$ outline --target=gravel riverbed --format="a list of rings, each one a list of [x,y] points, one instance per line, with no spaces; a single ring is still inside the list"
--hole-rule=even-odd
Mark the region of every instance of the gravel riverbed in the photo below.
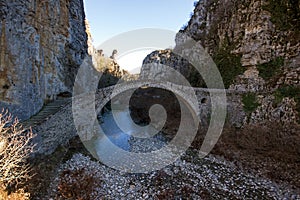
[[[239,170],[231,163],[224,161],[213,156],[209,156],[203,159],[198,158],[196,151],[189,150],[187,154],[172,164],[160,170],[145,174],[133,174],[123,173],[108,167],[81,154],[76,154],[69,160],[60,167],[59,173],[51,185],[49,190],[47,199],[66,199],[66,194],[63,193],[61,188],[62,179],[68,183],[84,184],[84,177],[93,177],[93,183],[88,185],[89,191],[81,191],[82,199],[300,199],[300,194],[285,187],[279,185],[269,180],[258,177],[253,174]],[[69,174],[80,171],[85,175],[80,175],[81,180]],[[70,194],[70,199],[76,199]],[[80,188],[73,187],[75,190]]]

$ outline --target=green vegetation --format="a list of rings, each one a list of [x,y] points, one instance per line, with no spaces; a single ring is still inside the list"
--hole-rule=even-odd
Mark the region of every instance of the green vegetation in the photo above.
[[[259,70],[259,74],[264,80],[268,81],[269,80],[279,73],[281,68],[284,64],[284,59],[282,57],[278,57],[274,59],[267,63],[262,64],[257,66],[258,72]]]
[[[285,86],[282,86],[276,90],[274,95],[275,97],[274,104],[277,105],[281,102],[282,102],[283,98],[287,97],[294,98],[295,102],[296,100],[297,106],[296,104],[296,109],[298,113],[298,117],[300,117],[300,87],[287,85],[283,85]]]
[[[245,112],[250,113],[256,110],[259,105],[261,105],[257,102],[257,98],[255,94],[253,93],[248,93],[244,95],[243,94],[242,99],[243,107]]]
[[[234,55],[230,53],[234,46],[229,44],[228,40],[221,48],[217,49],[216,53],[213,55],[213,59],[217,66],[222,76],[225,88],[229,88],[229,87],[234,81],[237,76],[242,74],[246,70],[242,67],[241,62],[241,56],[237,55]]]
[[[300,11],[299,0],[268,0],[268,1],[267,5],[263,6],[263,9],[270,12],[271,14],[271,19],[272,23],[274,23],[277,28],[284,31],[290,30],[299,31],[300,29]]]
[[[201,40],[202,41],[207,40],[215,43],[216,48],[212,57],[218,68],[222,76],[225,88],[229,88],[229,86],[233,83],[237,76],[244,73],[245,69],[241,64],[241,55],[235,55],[230,52],[235,48],[237,41],[235,44],[231,42],[228,36],[227,36],[224,41],[219,41],[219,37],[216,33],[218,32],[218,26],[224,19],[222,13],[226,12],[228,16],[230,16],[237,11],[239,3],[229,1],[224,6],[218,6],[218,1],[214,0],[215,1],[209,1],[208,5],[206,5],[208,10],[212,11],[218,8],[217,12],[214,16],[214,20],[210,23],[209,32],[207,35],[192,35],[192,38],[197,41]],[[192,72],[191,75],[192,84],[202,87],[205,87],[203,80],[199,80],[199,74],[196,72]],[[204,21],[198,29],[204,29],[207,27]],[[187,29],[185,24],[181,29],[181,31]],[[200,0],[193,5],[198,6]],[[221,43],[221,47],[217,44],[220,42]]]

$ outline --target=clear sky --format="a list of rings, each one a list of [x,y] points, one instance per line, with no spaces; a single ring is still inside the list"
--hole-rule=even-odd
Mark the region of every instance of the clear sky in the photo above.
[[[194,8],[193,4],[195,0],[123,0],[85,0],[85,5],[86,15],[91,27],[91,30],[95,48],[112,37],[125,32],[143,28],[156,28],[167,29],[176,32],[185,24],[189,21],[192,12]],[[143,53],[139,52],[139,61],[150,51]],[[109,54],[108,52],[104,52],[105,54]]]

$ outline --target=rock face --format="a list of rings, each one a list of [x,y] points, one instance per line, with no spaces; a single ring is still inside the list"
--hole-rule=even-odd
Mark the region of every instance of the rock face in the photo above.
[[[18,1],[0,0],[0,33],[1,37],[0,66],[0,107],[4,107],[9,108],[12,113],[20,119],[26,119],[39,111],[45,102],[55,99],[57,94],[64,92],[71,92],[75,76],[80,65],[87,54],[87,35],[85,31],[85,16],[83,2],[82,0],[48,0],[44,1],[26,0]]]
[[[250,121],[257,122],[265,120],[286,121],[286,122],[295,121],[298,111],[298,119],[300,116],[300,100],[297,94],[300,90],[300,79],[299,75],[300,65],[300,45],[299,41],[300,37],[300,5],[299,1],[285,0],[281,1],[267,0],[243,0],[239,1],[231,0],[222,1],[210,0],[202,0],[195,3],[195,7],[193,15],[188,23],[177,35],[175,39],[176,43],[176,47],[172,50],[155,51],[145,58],[144,64],[154,63],[155,64],[142,66],[141,77],[147,77],[150,72],[152,77],[162,75],[167,76],[168,72],[161,69],[157,64],[162,64],[174,68],[186,77],[192,86],[203,87],[203,82],[198,74],[193,71],[193,67],[187,62],[183,62],[181,58],[173,53],[186,43],[188,37],[193,39],[200,44],[210,54],[217,66],[222,76],[225,87],[231,89],[238,91],[246,91],[258,94],[260,105],[255,112],[253,111]],[[179,50],[187,53],[192,51],[190,49]],[[278,114],[279,111],[284,113]],[[293,114],[287,115],[288,112]]]
[[[93,40],[90,27],[88,20],[85,21],[86,25],[86,30],[88,37],[88,51],[90,62],[91,63],[93,63],[93,68],[97,70],[97,72],[102,73],[101,75],[101,79],[99,85],[100,89],[101,88],[109,86],[116,84],[119,80],[121,78],[125,76],[129,76],[129,73],[126,71],[121,69],[115,58],[116,54],[117,54],[117,50],[112,51],[112,56],[108,57],[103,54],[103,50],[99,49],[98,51],[92,44]]]
[[[230,0],[224,2],[218,1],[207,0],[205,1],[200,1],[196,6],[193,16],[189,22],[187,27],[182,31],[197,40],[201,40],[204,46],[208,48],[213,53],[219,45],[224,45],[226,42],[233,46],[232,53],[241,55],[242,57],[241,62],[242,66],[254,66],[259,64],[266,63],[276,56],[281,56],[286,58],[290,58],[299,55],[299,45],[296,34],[291,28],[297,28],[297,24],[287,30],[283,30],[282,24],[273,24],[276,17],[268,11],[274,6],[278,5],[271,0],[243,0],[238,2]],[[293,7],[299,7],[299,3],[286,0],[281,4],[288,4],[286,12]],[[296,20],[300,20],[295,17],[291,21]],[[286,38],[287,35],[294,37]]]
[[[192,17],[184,29],[180,30],[176,37],[176,46],[182,45],[186,40],[186,36],[190,37],[199,42],[210,53],[225,79],[229,76],[231,76],[227,86],[232,85],[238,85],[240,82],[234,82],[236,78],[239,74],[242,79],[246,79],[246,84],[242,87],[255,90],[266,88],[256,86],[261,86],[266,82],[259,75],[259,71],[256,66],[268,63],[277,58],[283,58],[287,64],[292,61],[300,54],[299,31],[300,24],[299,15],[299,2],[295,1],[285,0],[281,2],[270,0],[244,0],[240,1],[230,0],[225,1],[203,0],[195,4],[195,9]],[[158,62],[173,67],[179,71],[187,73],[187,64],[180,65],[180,58],[169,57],[172,59],[166,59],[166,53],[162,51],[155,51],[145,59],[145,63]],[[300,64],[292,66],[296,72]],[[233,74],[228,74],[228,71],[238,71]],[[250,79],[255,79],[256,85],[251,87],[254,82]],[[231,62],[236,58],[238,62]],[[282,12],[278,15],[278,9]],[[144,73],[146,69],[141,71]]]
[[[99,88],[107,87],[113,85],[115,85],[122,77],[122,79],[126,79],[126,77],[130,75],[129,74],[126,70],[121,69],[119,65],[114,57],[117,51],[117,50],[112,51],[112,56],[108,57],[102,54],[102,50],[97,50],[96,52],[92,54],[93,59],[94,63],[94,67],[97,71],[101,73],[101,78],[99,84]]]
[[[169,67],[179,72],[185,78],[190,82],[192,86],[197,87],[204,87],[205,85],[200,75],[186,59],[181,58],[177,55],[173,53],[171,49],[167,49],[165,50],[161,50],[155,51],[150,54],[145,58],[143,62],[143,66],[140,74],[140,78],[145,79],[151,77],[155,77],[160,79],[178,84],[181,84],[180,78],[178,74],[174,74],[173,70],[169,70]],[[164,67],[160,66],[164,64]]]

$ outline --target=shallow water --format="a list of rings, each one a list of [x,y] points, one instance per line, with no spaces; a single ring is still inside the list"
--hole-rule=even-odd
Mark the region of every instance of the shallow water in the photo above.
[[[129,152],[136,151],[138,145],[142,145],[146,146],[150,145],[153,146],[152,150],[156,150],[161,148],[167,141],[161,132],[157,131],[156,135],[152,137],[150,136],[147,138],[137,138],[132,135],[136,136],[140,130],[136,130],[136,125],[131,119],[129,111],[119,110],[120,111],[115,111],[114,115],[110,112],[103,114],[102,118],[102,122],[100,125],[104,134],[99,133],[99,135],[94,142],[93,140],[94,148],[99,157],[99,151],[103,157],[103,152],[109,152],[115,150],[116,147]],[[147,134],[147,129],[150,129],[145,127],[143,135]],[[142,148],[139,148],[141,152],[146,152]],[[151,151],[151,148],[147,147],[147,151]],[[116,119],[113,119],[115,115]],[[112,149],[112,143],[114,147]],[[118,124],[115,122],[118,121]],[[153,127],[150,128],[153,130]]]

